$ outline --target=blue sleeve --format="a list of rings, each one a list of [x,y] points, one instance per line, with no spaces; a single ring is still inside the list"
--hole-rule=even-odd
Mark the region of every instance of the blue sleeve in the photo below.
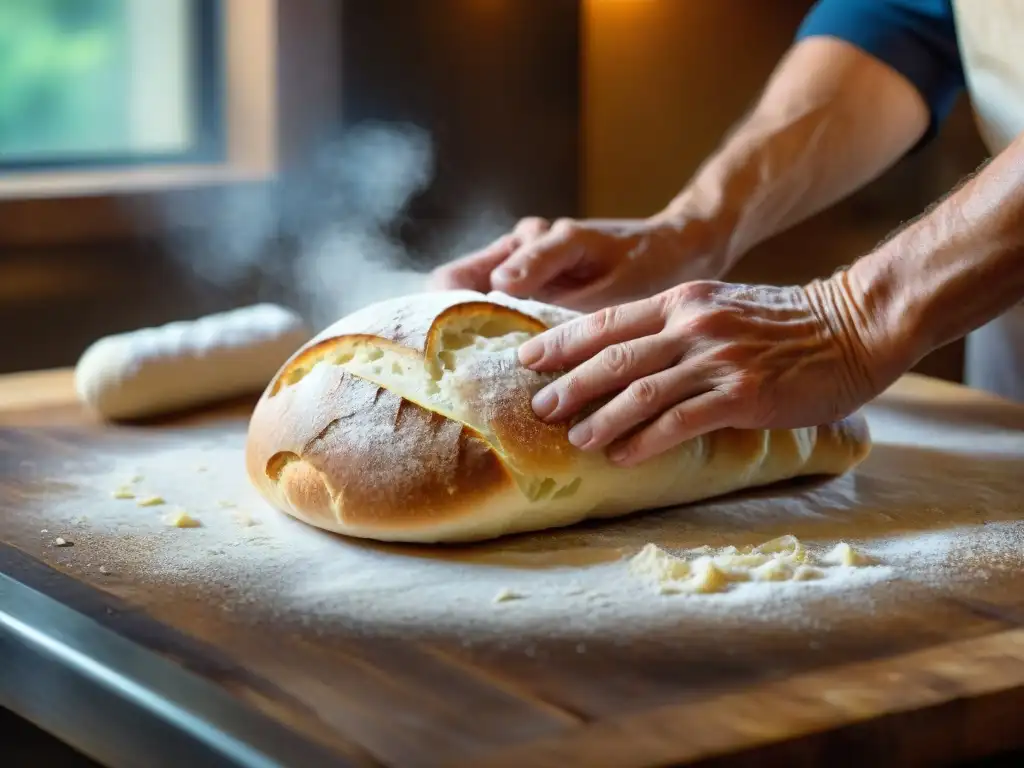
[[[798,40],[816,36],[828,36],[846,41],[885,63],[908,79],[922,95],[930,111],[930,126],[921,143],[931,140],[949,113],[965,83],[958,47],[953,7],[950,0],[818,0],[807,15],[797,33]]]

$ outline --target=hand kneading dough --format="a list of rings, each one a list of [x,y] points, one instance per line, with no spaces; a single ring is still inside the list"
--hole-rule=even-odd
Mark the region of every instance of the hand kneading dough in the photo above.
[[[612,465],[603,454],[578,451],[567,441],[568,424],[547,425],[533,414],[530,397],[555,376],[535,373],[518,364],[516,349],[526,339],[575,314],[558,308],[495,294],[457,291],[418,294],[369,306],[336,322],[302,347],[270,382],[250,421],[246,450],[247,471],[254,485],[275,507],[314,526],[353,536],[393,541],[430,542],[479,540],[694,501],[802,475],[843,474],[866,456],[870,443],[866,421],[859,415],[815,428],[765,431],[722,430],[690,441],[637,467],[624,469]]]
[[[156,415],[261,390],[299,345],[309,339],[310,333],[299,316],[293,312],[272,304],[260,304],[192,320],[105,337],[96,342],[85,351],[76,366],[75,381],[79,399],[106,419],[125,419]]]

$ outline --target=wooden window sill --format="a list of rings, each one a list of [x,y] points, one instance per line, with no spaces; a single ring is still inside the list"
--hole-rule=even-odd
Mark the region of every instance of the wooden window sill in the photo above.
[[[172,191],[265,181],[270,175],[266,171],[242,169],[224,164],[204,165],[171,165],[113,169],[26,173],[0,180],[0,200],[22,200],[132,195],[166,191]]]

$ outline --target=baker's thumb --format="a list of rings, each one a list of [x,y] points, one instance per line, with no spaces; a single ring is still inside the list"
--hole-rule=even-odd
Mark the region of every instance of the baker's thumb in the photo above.
[[[517,249],[491,275],[491,282],[495,289],[511,295],[524,297],[545,295],[547,287],[563,274],[577,265],[583,253],[582,244],[574,239],[548,235]]]

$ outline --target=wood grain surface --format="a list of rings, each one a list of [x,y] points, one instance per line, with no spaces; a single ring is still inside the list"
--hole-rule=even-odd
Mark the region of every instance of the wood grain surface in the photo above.
[[[127,578],[101,578],[81,567],[88,548],[56,549],[37,534],[48,496],[20,469],[29,461],[42,475],[82,456],[125,454],[187,443],[193,428],[241,437],[249,403],[189,415],[170,423],[110,427],[101,425],[75,406],[67,371],[0,379],[0,541],[0,567],[220,685],[241,700],[355,763],[398,765],[551,766],[759,765],[942,764],[1024,744],[1017,714],[1024,701],[1024,573],[1004,573],[984,582],[886,584],[873,613],[790,627],[777,623],[752,624],[744,633],[717,631],[713,617],[666,637],[589,635],[584,644],[564,633],[549,637],[473,639],[422,626],[400,635],[371,632],[342,623],[318,624],[314,617],[267,618],[258,605],[226,607],[222,594],[172,582],[155,589]],[[958,434],[1024,430],[1024,409],[948,383],[913,376],[903,379],[875,405],[876,412],[947,425]],[[947,464],[918,446],[882,445],[857,473],[865,489],[898,483],[901,471],[919,474]],[[992,455],[984,466],[1005,493],[1024,492],[1024,470],[1019,459]],[[553,534],[546,540],[577,553],[587,530]],[[964,463],[965,484],[973,468]]]

